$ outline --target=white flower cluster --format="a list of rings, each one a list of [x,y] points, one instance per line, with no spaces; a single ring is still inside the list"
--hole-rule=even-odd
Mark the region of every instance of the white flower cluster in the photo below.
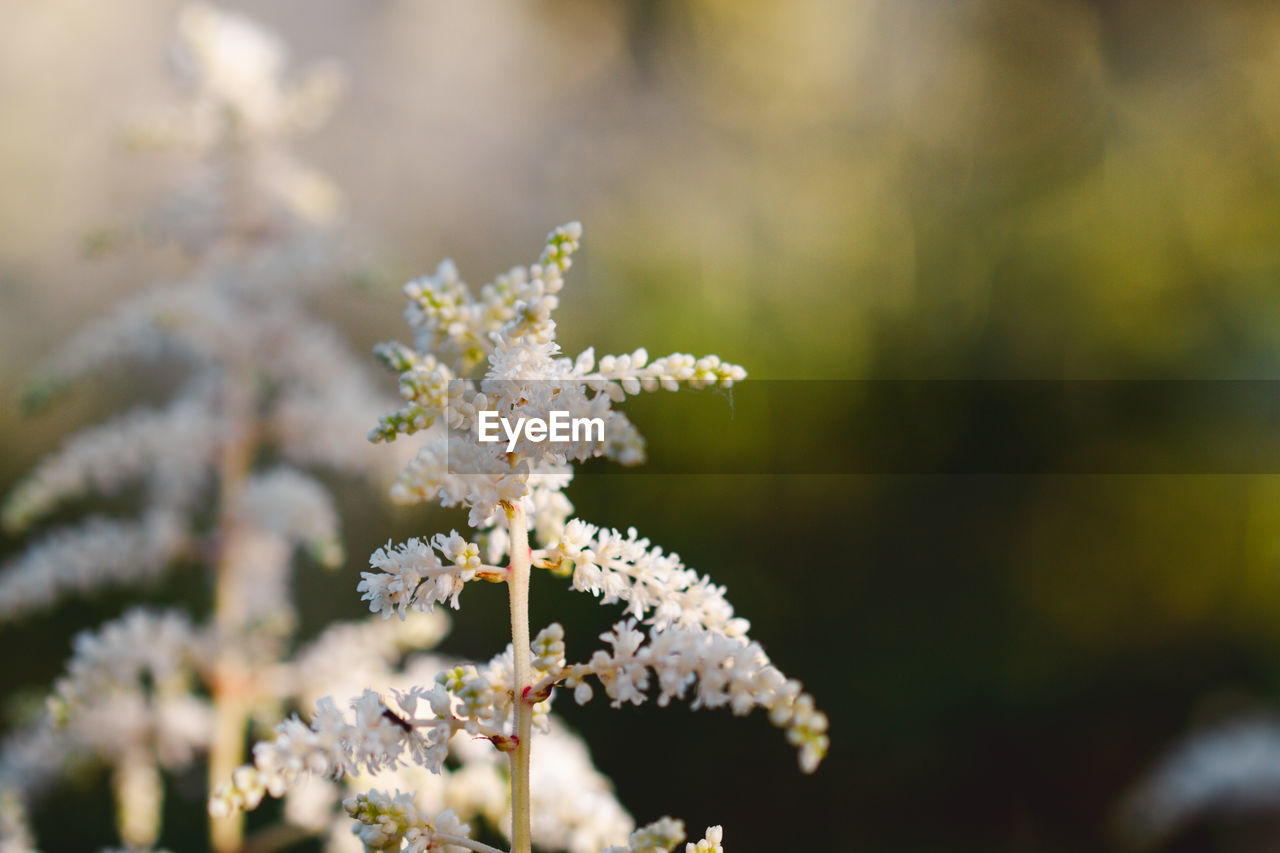
[[[460,731],[488,740],[511,760],[512,802],[521,801],[528,832],[515,845],[525,851],[531,838],[551,839],[577,852],[615,843],[602,834],[564,834],[574,822],[525,781],[535,769],[526,739],[535,720],[543,731],[553,730],[547,713],[557,685],[571,687],[579,704],[591,699],[593,677],[616,705],[644,702],[655,680],[659,705],[691,695],[694,707],[730,707],[737,715],[762,707],[799,750],[801,769],[812,772],[828,750],[827,720],[800,685],[777,670],[717,586],[630,529],[626,535],[570,519],[572,506],[562,493],[573,477],[571,463],[602,455],[629,464],[643,460],[643,439],[613,404],[641,391],[734,384],[746,372],[717,358],[676,354],[651,361],[644,350],[598,360],[590,349],[573,359],[560,357],[552,317],[582,229],[574,222],[553,231],[537,264],[502,275],[474,296],[450,262],[405,287],[416,348],[384,343],[374,350],[380,360],[399,374],[403,408],[382,418],[368,436],[376,443],[420,432],[425,440],[392,489],[393,500],[469,507],[469,524],[479,532],[474,543],[456,533],[378,549],[358,587],[372,611],[384,617],[430,611],[442,601],[454,607],[467,580],[507,581],[512,593],[513,633],[519,635],[530,564],[570,578],[572,586],[610,603],[623,602],[631,618],[601,637],[608,644],[583,663],[568,663],[563,628],[554,623],[538,633],[519,656],[510,647],[486,666],[456,665],[437,674],[434,686],[395,693],[404,716],[385,708],[375,693],[365,693],[354,725],[339,716],[324,698],[309,728],[294,719],[277,728],[277,739],[255,748],[255,768],[244,768],[212,809],[255,804],[264,789],[276,794],[308,773],[341,775],[387,768],[403,774],[403,755],[442,777],[452,735]],[[604,440],[541,443],[526,437],[507,446],[479,441],[480,411],[495,411],[508,419],[547,418],[553,410],[604,421]],[[352,805],[362,841],[399,849],[428,814],[408,795],[371,794]],[[633,833],[627,845],[606,847],[616,853],[671,851],[684,840],[683,825],[668,818]],[[721,853],[722,829],[713,826],[687,853]],[[413,709],[424,699],[434,716],[418,720]],[[544,546],[532,549],[526,539],[530,528]],[[412,737],[425,737],[426,748],[406,748]],[[469,374],[487,359],[487,371],[477,380]],[[617,839],[622,820],[609,827]]]
[[[446,804],[463,815],[484,815],[491,824],[502,828],[509,805],[505,775],[492,763],[493,751],[478,752],[472,737],[485,738],[502,750],[510,749],[513,710],[511,649],[482,666],[424,661],[413,670],[435,673],[432,688],[388,689],[395,698],[395,709],[388,706],[377,692],[367,690],[349,704],[353,712],[344,716],[330,697],[320,698],[309,725],[294,717],[277,725],[275,740],[259,742],[254,749],[254,764],[240,768],[210,802],[210,812],[220,816],[238,808],[254,809],[265,795],[280,796],[297,792],[307,776],[342,780],[354,787],[368,774],[380,781],[389,777],[414,783],[419,792],[444,785],[430,801]],[[613,797],[610,785],[592,766],[585,746],[548,716],[549,700],[534,704],[535,722],[545,738],[534,766],[536,819],[535,832],[540,844],[577,853],[594,853],[630,831],[631,820]],[[555,626],[539,634],[533,646],[551,670],[563,670],[563,633]],[[462,768],[451,771],[443,764],[448,753],[462,761]],[[364,634],[369,626],[345,626],[342,635]],[[436,781],[408,772],[412,769],[428,771]],[[422,705],[430,710],[430,716],[419,716]],[[325,640],[323,648],[333,648],[333,641]]]
[[[459,608],[458,598],[466,582],[477,577],[500,579],[498,570],[483,571],[478,546],[465,540],[454,530],[447,536],[438,534],[428,543],[416,538],[393,548],[390,542],[371,556],[370,563],[378,572],[364,572],[357,590],[363,593],[362,600],[368,600],[372,611],[386,617],[395,611],[403,620],[408,609],[431,613],[437,603],[448,602],[453,609]]]
[[[652,610],[648,623],[660,630],[673,625],[688,628],[698,628],[732,637],[743,637],[749,629],[749,621],[733,616],[733,608],[724,597],[724,586],[714,586],[708,578],[686,568],[676,554],[664,554],[660,548],[651,547],[648,539],[639,538],[635,528],[629,528],[625,539],[617,530],[603,530],[575,518],[567,524],[558,542],[544,552],[537,564],[560,574],[569,574],[574,589],[596,595],[604,605],[620,601],[627,602],[627,612],[642,620]]]
[[[512,824],[506,760],[485,741],[478,741],[462,730],[455,733],[449,747],[453,760],[436,773],[412,764],[344,780],[342,787],[315,777],[288,790],[285,811],[292,824],[328,830],[332,825],[329,847],[335,853],[362,853],[363,847],[350,835],[351,825],[344,812],[340,821],[331,821],[333,809],[341,804],[343,791],[359,793],[376,788],[416,791],[415,801],[421,813],[436,814],[449,808],[467,823],[481,820],[494,830],[505,834]],[[532,767],[533,838],[540,848],[578,853],[596,853],[626,837],[635,824],[613,796],[611,783],[594,768],[584,743],[553,718],[547,732],[540,736]],[[448,665],[443,662],[425,658],[411,668],[427,674]]]
[[[57,682],[50,703],[50,722],[59,737],[73,745],[77,751],[96,755],[109,762],[146,755],[150,764],[173,768],[186,765],[209,741],[210,710],[207,702],[191,691],[200,670],[208,664],[210,650],[206,641],[183,614],[172,612],[156,613],[134,609],[117,620],[77,635],[66,675]]]
[[[784,677],[758,644],[746,638],[748,622],[735,616],[720,587],[683,566],[676,555],[665,555],[631,529],[626,538],[573,519],[560,542],[541,553],[539,565],[572,575],[574,588],[602,596],[602,602],[627,601],[627,611],[640,618],[651,611],[649,636],[637,630],[635,620],[621,622],[601,637],[612,651],[598,650],[586,664],[565,664],[562,626],[554,624],[540,632],[532,644],[533,667],[544,679],[539,699],[560,681],[572,687],[579,705],[593,696],[587,676],[596,677],[617,708],[625,703],[640,704],[647,700],[651,672],[659,685],[658,704],[665,707],[673,698],[684,698],[696,684],[693,708],[729,706],[736,715],[762,707],[798,750],[802,770],[813,772],[829,747],[828,720],[797,681]],[[415,538],[398,549],[379,549],[372,560],[385,574],[366,573],[360,587],[373,610],[385,616],[408,607],[425,610],[450,595],[455,596],[469,575],[444,566],[427,545]],[[457,669],[444,684],[463,700],[464,715],[499,729],[510,713],[508,665]],[[455,550],[479,562],[463,539],[452,531],[449,538],[438,535],[436,548],[445,554],[444,541],[456,542]],[[427,589],[424,604],[416,604],[421,589]],[[441,587],[439,578],[452,579]]]
[[[278,354],[283,329],[296,324],[314,331],[287,290],[272,297],[232,290],[233,277],[212,272],[171,291],[145,295],[86,330],[53,366],[53,384],[61,385],[122,355],[154,358],[170,352],[183,354],[192,372],[185,389],[164,412],[143,410],[77,435],[19,485],[4,508],[5,523],[16,530],[27,526],[62,501],[92,490],[112,494],[130,481],[143,478],[149,512],[142,526],[126,527],[114,522],[91,522],[57,532],[0,572],[0,616],[49,605],[65,591],[91,592],[95,586],[141,580],[157,575],[189,543],[187,528],[198,497],[222,458],[253,429],[245,423],[259,406],[265,407],[256,437],[298,464],[325,464],[343,471],[362,472],[367,467],[346,443],[335,442],[330,434],[353,418],[382,408],[357,363],[330,335],[311,334],[310,351],[323,350],[330,376],[317,376],[306,360]],[[332,565],[342,559],[336,536],[336,517],[325,489],[298,470],[284,468],[255,476],[241,497],[241,518],[267,535],[307,545],[320,563]],[[227,383],[228,368],[267,391],[259,401]],[[255,364],[244,364],[249,352],[262,355]]]
[[[189,540],[180,520],[164,509],[149,511],[141,522],[127,522],[91,517],[77,526],[55,530],[38,540],[0,570],[0,620],[13,619],[34,610],[50,606],[68,592],[87,594],[106,587],[147,581],[158,576],[186,547]]]
[[[205,641],[195,630],[186,615],[175,612],[154,613],[138,608],[94,631],[82,632],[75,637],[66,676],[55,684],[55,694],[62,714],[107,698],[121,691],[137,690],[146,686],[157,695],[183,695],[188,694],[193,672],[204,663],[208,653]]]
[[[118,826],[123,839],[139,847],[153,843],[163,795],[159,769],[184,767],[208,745],[212,718],[208,702],[191,691],[199,671],[208,663],[208,644],[183,614],[134,610],[97,630],[77,634],[66,675],[56,683],[47,718],[10,736],[0,753],[0,798],[29,798],[42,791],[67,764],[105,763],[113,768],[112,785],[118,805]]]
[[[626,846],[614,846],[606,849],[603,853],[668,853],[685,839],[685,828],[682,821],[668,817],[663,817],[638,829],[629,836]]]
[[[341,82],[332,66],[323,66],[306,77],[300,86],[290,89],[282,84],[287,51],[280,40],[244,17],[200,3],[192,3],[182,9],[178,18],[179,54],[183,69],[198,87],[197,106],[216,105],[233,113],[235,121],[245,125],[239,130],[248,138],[256,140],[322,123],[332,109],[341,90]]]
[[[486,665],[462,664],[440,672],[435,677],[437,689],[441,687],[457,700],[457,713],[465,719],[464,727],[470,734],[485,734],[502,750],[515,735],[513,722],[516,704],[512,649],[509,645],[504,652],[494,657]],[[547,716],[550,705],[549,697],[531,703],[534,724],[545,731],[549,724]]]
[[[191,97],[182,105],[135,128],[134,139],[143,145],[224,155],[222,148],[252,151],[252,155],[232,164],[225,155],[206,163],[164,213],[171,231],[174,221],[197,240],[226,220],[232,207],[239,205],[240,226],[281,225],[281,215],[318,223],[331,220],[338,207],[338,193],[323,176],[298,164],[284,145],[293,137],[319,126],[328,118],[346,86],[344,76],[334,63],[319,63],[294,83],[285,81],[286,50],[281,40],[240,15],[199,2],[184,5],[178,17],[175,56],[179,71],[191,85]],[[245,177],[259,193],[249,205],[238,189]]]
[[[439,673],[432,689],[417,687],[404,692],[394,691],[398,711],[388,707],[379,694],[369,689],[349,703],[354,715],[349,720],[329,697],[320,698],[309,726],[294,716],[277,726],[275,740],[259,742],[254,749],[254,765],[241,768],[228,786],[215,793],[210,808],[213,814],[225,814],[237,808],[256,808],[265,792],[278,797],[310,775],[339,779],[400,767],[406,759],[438,774],[447,755],[452,734],[459,730],[493,740],[500,748],[509,740],[500,729],[512,710],[510,655],[499,656],[487,667],[461,666]],[[421,700],[433,716],[422,718],[415,716]]]
[[[294,716],[277,726],[275,740],[259,742],[254,749],[254,766],[242,768],[238,780],[214,796],[214,810],[220,814],[235,808],[255,808],[265,791],[277,797],[309,775],[338,779],[400,767],[406,757],[435,774],[440,772],[448,752],[450,736],[458,730],[491,740],[501,751],[511,742],[510,728],[514,705],[511,649],[481,667],[464,663],[437,672],[432,688],[415,687],[405,691],[393,690],[398,710],[389,708],[378,693],[368,689],[349,703],[355,717],[349,721],[328,695],[319,700],[309,726]],[[533,706],[542,730],[549,729],[548,700]],[[432,712],[428,718],[416,717],[420,702]]]
[[[470,831],[470,826],[461,822],[452,810],[447,810],[432,818],[418,810],[412,795],[397,791],[394,796],[376,790],[344,799],[344,809],[358,823],[354,831],[367,850],[394,850],[406,853],[422,853],[432,850],[460,853],[467,849],[450,843],[466,839]]]
[[[600,636],[611,649],[596,651],[587,663],[567,666],[550,677],[574,688],[575,701],[583,705],[593,697],[586,676],[595,676],[616,708],[626,703],[641,704],[648,698],[651,672],[658,685],[658,705],[665,706],[674,698],[683,698],[696,685],[692,708],[728,706],[738,716],[760,707],[768,712],[771,723],[786,730],[788,741],[799,750],[799,765],[806,774],[815,771],[828,749],[828,720],[797,680],[787,678],[772,664],[760,645],[743,637],[727,636],[699,628],[670,627],[652,629],[647,637],[628,619]]]
[[[329,491],[314,479],[295,469],[280,467],[251,477],[239,498],[239,512],[244,521],[250,520],[265,532],[305,547],[319,564],[334,569],[343,563],[344,555],[340,539],[338,517]]]
[[[671,853],[685,838],[684,822],[668,817],[664,817],[635,831],[629,838],[626,846],[613,846],[606,849],[603,853]],[[704,838],[696,843],[690,842],[685,845],[685,853],[724,853],[721,843],[723,839],[723,828],[719,825],[707,828]]]
[[[229,814],[236,809],[257,807],[266,792],[277,797],[300,782],[307,774],[339,779],[346,775],[358,775],[362,767],[372,773],[400,765],[403,753],[408,752],[425,765],[439,767],[447,750],[448,725],[430,727],[426,736],[418,734],[412,725],[387,707],[376,692],[367,691],[350,703],[355,717],[349,721],[328,696],[319,702],[310,727],[294,716],[277,726],[275,740],[259,742],[254,749],[254,764],[237,769],[230,783],[217,790],[210,801],[210,813],[216,817]]]
[[[234,304],[220,282],[212,287],[212,276],[206,275],[193,280],[154,287],[118,305],[60,345],[41,375],[27,388],[27,405],[38,408],[69,388],[75,381],[100,374],[107,368],[129,361],[199,366],[215,359],[219,353],[237,352],[245,344],[246,322],[253,322],[254,317],[238,317]],[[217,392],[212,382],[192,383],[187,397],[202,402]],[[206,410],[199,418],[182,422],[203,430],[224,428],[220,419],[210,419]],[[175,461],[164,455],[167,465]],[[202,410],[212,405],[205,401]]]
[[[45,459],[18,486],[4,503],[3,520],[6,528],[18,532],[48,513],[61,501],[94,491],[110,495],[136,479],[150,478],[155,491],[169,506],[188,504],[205,480],[204,460],[208,458],[217,438],[218,424],[207,417],[207,409],[200,400],[181,398],[165,411],[138,409],[100,427],[87,429],[70,439],[62,449]]]
[[[539,848],[577,853],[595,853],[626,838],[635,824],[614,796],[612,784],[594,768],[584,742],[552,716],[546,731],[538,735],[538,747],[532,759],[532,836]],[[506,757],[484,740],[476,740],[463,729],[455,734],[449,746],[451,757],[461,764],[455,769],[444,768],[436,774],[414,764],[347,782],[348,788],[357,790],[375,785],[415,791],[419,808],[433,814],[449,807],[468,823],[480,819],[504,835],[511,829],[511,811]],[[431,660],[414,669],[431,670]],[[435,661],[436,670],[445,664]]]
[[[278,687],[280,696],[305,707],[312,707],[325,695],[355,695],[371,685],[399,686],[401,660],[410,651],[434,648],[449,631],[449,619],[442,611],[416,615],[404,620],[385,620],[377,617],[357,622],[341,622],[330,625],[317,637],[297,652],[290,663],[269,674],[265,680]]]
[[[723,842],[723,830],[721,826],[717,825],[708,828],[705,833],[704,838],[695,843],[686,844],[686,853],[723,853],[722,840]]]
[[[573,359],[560,357],[552,317],[582,231],[577,222],[553,230],[537,263],[528,268],[518,267],[483,287],[475,298],[450,262],[442,263],[435,274],[409,283],[404,290],[411,301],[405,315],[415,332],[416,351],[399,344],[383,344],[375,351],[384,364],[400,373],[400,390],[408,405],[383,418],[370,433],[371,441],[388,441],[438,425],[393,489],[393,497],[402,502],[437,500],[444,506],[465,505],[471,509],[469,524],[479,529],[491,527],[500,503],[522,502],[531,515],[554,509],[560,517],[542,519],[541,528],[554,531],[562,526],[572,508],[537,492],[560,492],[571,478],[570,461],[605,456],[629,465],[644,461],[643,440],[627,418],[611,406],[631,394],[663,388],[729,386],[745,377],[745,370],[710,355],[700,359],[678,353],[649,362],[646,351],[596,360],[591,348]],[[499,444],[479,442],[477,411],[495,411],[504,418],[548,418],[553,410],[567,412],[569,418],[599,418],[604,424],[604,441],[536,442],[526,437],[518,439],[514,456]],[[490,366],[481,382],[466,375],[486,357]]]

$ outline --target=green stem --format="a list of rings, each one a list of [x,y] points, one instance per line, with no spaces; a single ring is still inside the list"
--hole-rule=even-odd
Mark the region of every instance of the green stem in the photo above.
[[[506,512],[509,530],[509,574],[507,580],[509,590],[514,668],[514,702],[516,718],[516,748],[509,753],[512,809],[512,853],[531,853],[530,754],[532,727],[532,705],[524,699],[526,690],[532,686],[528,607],[529,597],[530,561],[527,520],[523,508],[517,504],[507,506]]]

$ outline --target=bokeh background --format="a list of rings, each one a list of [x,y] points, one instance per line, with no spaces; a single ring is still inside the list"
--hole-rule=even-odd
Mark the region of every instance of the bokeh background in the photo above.
[[[301,64],[331,56],[345,63],[351,91],[329,126],[302,142],[302,154],[345,193],[343,234],[365,269],[314,304],[360,349],[403,334],[399,283],[451,255],[473,283],[533,258],[552,225],[581,218],[587,231],[564,298],[560,328],[565,349],[719,352],[763,379],[1280,379],[1280,6],[1263,0],[951,0],[473,0],[467,3],[279,0],[233,4],[280,32]],[[584,476],[569,494],[590,521],[638,528],[720,582],[781,668],[802,680],[832,717],[832,754],[813,778],[798,775],[791,750],[764,719],[673,709],[562,708],[641,822],[671,812],[695,827],[724,822],[730,850],[1096,850],[1116,847],[1114,808],[1125,792],[1176,739],[1223,716],[1280,706],[1280,482],[1273,476],[877,476],[753,474]],[[176,252],[127,240],[108,252],[174,177],[172,161],[126,150],[122,130],[176,93],[165,55],[176,4],[163,0],[0,0],[0,391],[6,399],[65,336],[123,296],[164,280],[182,266]],[[340,574],[298,578],[306,629],[361,614],[354,588],[362,556],[381,543],[458,524],[443,511],[392,512],[361,483],[343,484],[350,563]],[[58,674],[74,632],[120,610],[125,595],[72,604],[0,632],[0,688],[13,705]],[[147,389],[125,382],[90,388],[35,419],[0,407],[0,491],[71,431]],[[86,789],[37,819],[49,850],[81,850],[110,840],[108,807]],[[1162,850],[1245,850],[1276,843],[1275,820],[1257,813],[1194,820]],[[470,591],[448,648],[487,659],[499,645],[505,605],[498,588]],[[563,618],[580,652],[613,615],[544,581],[535,588],[534,623]],[[199,788],[172,799],[163,842],[177,850],[201,849]],[[764,455],[779,442],[806,442],[804,426],[757,432],[735,420],[734,449]],[[657,401],[636,414],[655,449],[688,438]],[[147,592],[154,600],[199,599],[206,592],[179,576]]]

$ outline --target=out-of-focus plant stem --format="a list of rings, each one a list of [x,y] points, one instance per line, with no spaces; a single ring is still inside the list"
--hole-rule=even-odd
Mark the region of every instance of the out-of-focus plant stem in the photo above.
[[[214,710],[214,724],[209,757],[209,792],[228,781],[243,759],[245,737],[249,714],[249,699],[247,692],[248,669],[236,639],[244,627],[244,583],[243,534],[237,511],[240,496],[252,465],[256,439],[252,407],[252,378],[243,371],[235,371],[226,390],[227,413],[236,427],[224,450],[219,468],[220,510],[216,535],[214,620],[219,651],[214,663],[210,687]],[[210,819],[210,846],[218,853],[231,853],[240,849],[243,834],[244,814],[235,809],[230,816]]]

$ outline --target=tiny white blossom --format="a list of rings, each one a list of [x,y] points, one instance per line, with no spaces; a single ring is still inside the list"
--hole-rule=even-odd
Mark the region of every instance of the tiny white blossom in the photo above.
[[[691,842],[686,845],[686,853],[725,853],[721,844],[723,840],[723,830],[721,826],[717,825],[708,828],[703,839],[695,843]]]

